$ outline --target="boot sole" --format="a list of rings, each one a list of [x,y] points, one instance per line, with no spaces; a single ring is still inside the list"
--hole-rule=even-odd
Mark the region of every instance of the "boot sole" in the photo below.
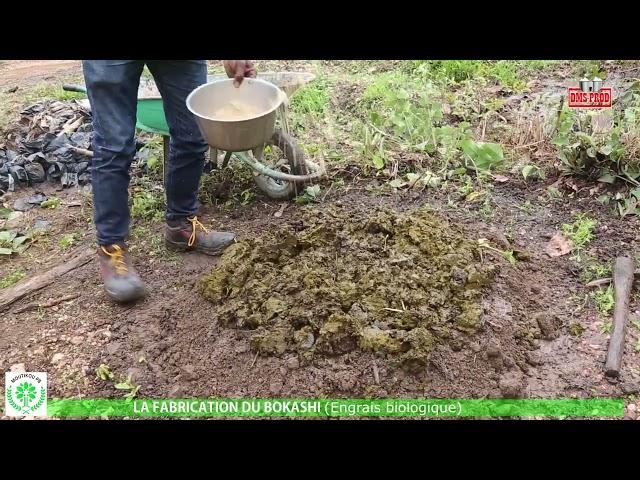
[[[203,253],[209,255],[214,256],[218,256],[222,254],[226,247],[209,249],[205,247],[189,247],[186,243],[182,243],[174,242],[165,237],[165,245],[167,249],[179,252],[195,251]]]
[[[146,288],[141,288],[128,295],[119,295],[111,291],[105,287],[105,290],[108,296],[113,300],[119,303],[127,303],[139,300],[147,296],[148,292]]]

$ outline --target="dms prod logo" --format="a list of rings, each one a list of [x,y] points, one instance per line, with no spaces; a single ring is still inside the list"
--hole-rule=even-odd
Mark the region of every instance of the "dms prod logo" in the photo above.
[[[568,106],[571,108],[612,108],[612,89],[609,87],[603,87],[603,81],[596,76],[592,81],[584,77],[579,83],[580,87],[570,87],[568,90]]]

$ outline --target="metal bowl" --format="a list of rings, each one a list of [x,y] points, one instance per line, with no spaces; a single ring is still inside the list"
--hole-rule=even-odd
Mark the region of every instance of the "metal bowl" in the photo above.
[[[237,152],[250,150],[265,144],[271,137],[275,131],[276,111],[286,99],[286,94],[273,84],[259,79],[245,79],[239,88],[234,87],[232,79],[225,79],[203,85],[194,90],[187,98],[186,103],[189,110],[195,115],[197,123],[206,141],[211,147],[232,152]],[[251,107],[256,113],[240,120],[216,117],[216,111],[234,102],[242,103]]]

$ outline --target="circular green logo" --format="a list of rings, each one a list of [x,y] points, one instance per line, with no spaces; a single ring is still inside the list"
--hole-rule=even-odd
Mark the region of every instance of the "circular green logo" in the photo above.
[[[20,411],[22,415],[27,415],[32,412],[36,411],[42,404],[46,397],[44,388],[41,388],[39,393],[35,385],[28,381],[24,381],[16,386],[14,391],[11,385],[7,387],[7,398],[8,402],[16,411]]]

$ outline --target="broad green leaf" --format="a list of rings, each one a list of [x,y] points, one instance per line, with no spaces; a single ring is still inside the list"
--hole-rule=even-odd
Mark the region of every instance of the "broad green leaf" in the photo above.
[[[8,248],[4,248],[0,247],[0,255],[11,255],[13,252],[13,250]]]
[[[23,243],[29,239],[29,237],[27,236],[19,236],[21,237],[17,237],[13,240],[13,244],[14,248],[16,248],[23,244]]]
[[[623,171],[626,176],[633,179],[637,179],[640,175],[640,166],[638,165],[629,165],[624,167]]]
[[[605,173],[605,174],[599,177],[598,180],[600,182],[611,184],[615,183],[615,177],[610,173]]]
[[[461,147],[470,160],[466,167],[480,171],[488,171],[493,168],[500,166],[504,162],[503,152],[501,146],[493,143],[478,143],[470,139],[466,139],[461,142]]]
[[[0,219],[7,219],[12,212],[12,210],[7,208],[0,208]]]
[[[313,198],[316,198],[319,194],[321,190],[321,189],[320,185],[315,185],[311,186],[308,186],[305,191],[306,194]]]
[[[441,181],[440,177],[439,177],[435,175],[431,172],[427,172],[426,177],[420,181],[424,183],[428,186],[432,188],[436,188],[440,185]]]
[[[517,259],[516,259],[513,251],[504,251],[502,255],[507,260],[513,265],[514,265],[517,263]]]
[[[160,161],[158,157],[154,155],[150,155],[147,160],[147,164],[148,168],[152,169],[152,170],[156,168],[159,165]]]
[[[607,156],[611,154],[613,150],[613,147],[610,145],[605,145],[599,149],[599,153],[600,153]]]
[[[11,243],[17,235],[17,232],[13,231],[0,231],[0,242],[2,242]]]
[[[385,161],[383,157],[377,154],[373,154],[372,162],[375,168],[379,170],[385,167]]]
[[[409,182],[416,182],[420,177],[420,175],[413,173],[407,173],[406,177]]]
[[[537,166],[531,165],[526,165],[522,170],[522,174],[524,179],[527,180],[530,176],[533,178],[537,178],[539,169]]]

